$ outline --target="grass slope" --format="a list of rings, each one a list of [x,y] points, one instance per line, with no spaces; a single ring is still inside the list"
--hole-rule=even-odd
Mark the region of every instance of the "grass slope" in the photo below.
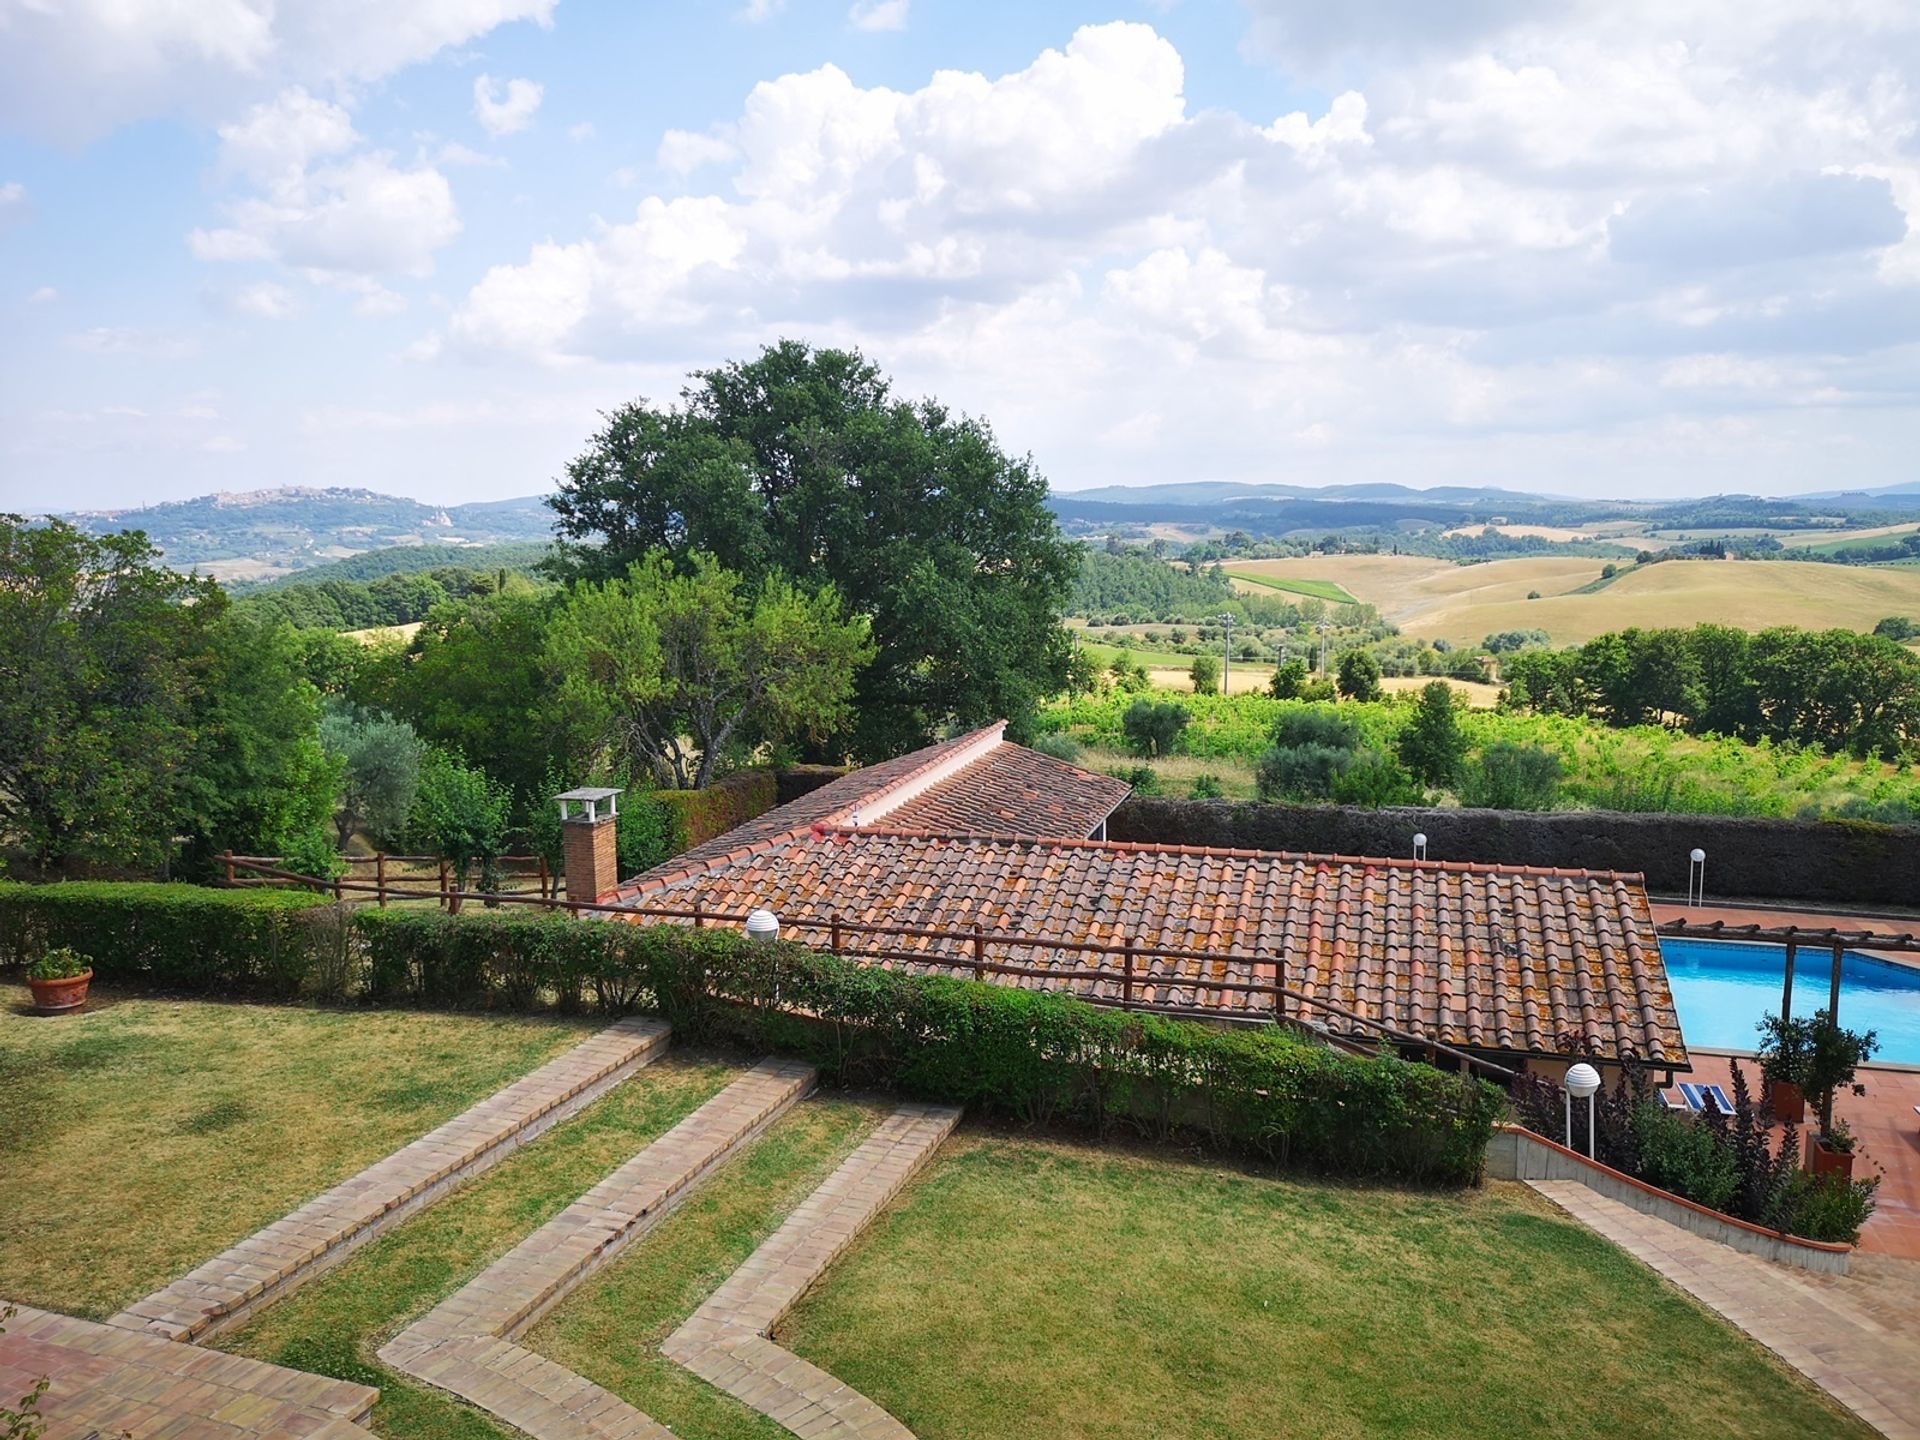
[[[1361,602],[1338,583],[1326,580],[1244,573],[1238,570],[1225,571],[1229,577],[1244,580],[1262,588],[1320,599],[1335,604],[1356,604]]]
[[[1866,1437],[1870,1432],[1767,1354],[1647,1270],[1516,1186],[1459,1194],[1418,1193],[1263,1178],[1179,1162],[1019,1139],[962,1137],[797,1312],[784,1342],[889,1409],[924,1440],[1043,1435],[1053,1440],[1280,1440],[1284,1438],[1685,1435]]]
[[[593,1025],[545,1019],[144,1000],[96,990],[95,1008],[74,1017],[26,1016],[24,986],[0,986],[0,1249],[0,1296],[96,1319],[153,1290],[585,1038]]]

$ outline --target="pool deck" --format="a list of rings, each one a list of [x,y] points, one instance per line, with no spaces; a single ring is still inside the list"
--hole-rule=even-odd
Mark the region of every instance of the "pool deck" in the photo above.
[[[1836,1102],[1835,1115],[1845,1119],[1858,1138],[1857,1177],[1881,1174],[1876,1212],[1862,1232],[1861,1250],[1908,1259],[1920,1259],[1920,1113],[1920,1069],[1875,1064],[1864,1068],[1857,1077],[1867,1090],[1866,1096],[1842,1095]],[[1730,925],[1833,927],[1897,932],[1920,929],[1920,916],[1887,914],[1862,914],[1721,906],[1695,906],[1657,901],[1651,906],[1656,924],[1683,918],[1694,922],[1723,920]],[[1694,1081],[1727,1084],[1734,1058],[1740,1059],[1751,1086],[1759,1088],[1758,1066],[1740,1052],[1692,1049]],[[1907,955],[1883,957],[1912,964],[1920,957]]]

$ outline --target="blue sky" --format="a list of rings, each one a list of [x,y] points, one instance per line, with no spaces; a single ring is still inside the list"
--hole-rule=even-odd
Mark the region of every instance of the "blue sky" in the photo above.
[[[607,406],[640,394],[669,401],[686,373],[785,335],[860,346],[913,393],[983,415],[1062,488],[1186,479],[1488,483],[1598,496],[1796,490],[1915,481],[1920,321],[1920,35],[1914,7],[1891,0],[1569,3],[1261,0],[1084,6],[889,0],[636,6],[573,0],[199,0],[185,7],[0,0],[0,505],[32,511],[112,507],[271,484],[359,484],[450,503],[546,488]]]

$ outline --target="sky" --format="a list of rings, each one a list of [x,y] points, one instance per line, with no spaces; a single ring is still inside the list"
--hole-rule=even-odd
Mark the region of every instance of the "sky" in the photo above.
[[[558,0],[0,0],[0,507],[30,511],[109,508],[273,485],[354,485],[449,504],[545,491],[613,404],[675,401],[691,369],[743,358],[780,336],[859,348],[913,395],[982,417],[1060,489],[1187,480],[1484,484],[1606,498],[1868,487],[1920,480],[1920,8],[1906,0],[1345,0],[1111,0],[1106,5],[965,0],[739,0],[671,5]]]

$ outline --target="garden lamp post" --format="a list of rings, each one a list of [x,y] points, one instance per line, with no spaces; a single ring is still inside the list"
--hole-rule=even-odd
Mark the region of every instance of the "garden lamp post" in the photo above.
[[[1425,860],[1427,856],[1428,837],[1423,831],[1413,835],[1413,855],[1416,860]]]
[[[776,916],[770,911],[764,908],[755,908],[747,917],[744,928],[748,937],[757,941],[770,941],[777,939],[780,927]]]
[[[1704,849],[1696,847],[1690,851],[1689,861],[1688,902],[1689,908],[1704,903],[1704,868],[1706,857]]]
[[[1583,1062],[1571,1067],[1566,1074],[1564,1084],[1566,1096],[1566,1147],[1573,1150],[1572,1129],[1572,1100],[1576,1097],[1587,1098],[1589,1103],[1589,1136],[1588,1157],[1595,1160],[1595,1111],[1597,1107],[1597,1093],[1601,1084],[1601,1077],[1594,1067]]]

